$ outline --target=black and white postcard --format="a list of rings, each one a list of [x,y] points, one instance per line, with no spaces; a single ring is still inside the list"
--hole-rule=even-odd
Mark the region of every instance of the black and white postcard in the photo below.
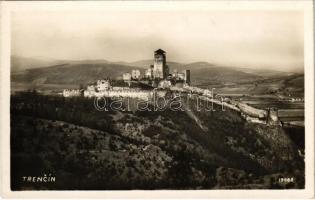
[[[100,196],[145,198],[152,197],[240,197],[246,193],[260,197],[312,197],[314,188],[314,84],[312,1],[195,1],[96,1],[34,2],[22,1],[18,2],[1,2],[1,121],[2,189],[4,197],[93,197]]]

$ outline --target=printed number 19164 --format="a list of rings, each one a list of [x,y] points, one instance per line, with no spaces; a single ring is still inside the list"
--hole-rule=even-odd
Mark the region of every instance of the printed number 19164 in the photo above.
[[[284,178],[279,178],[278,181],[280,183],[289,183],[294,182],[294,178],[292,177],[288,177]]]

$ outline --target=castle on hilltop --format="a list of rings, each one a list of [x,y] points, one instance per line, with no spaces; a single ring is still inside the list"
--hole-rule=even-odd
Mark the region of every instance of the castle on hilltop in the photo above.
[[[154,52],[154,61],[153,65],[150,65],[148,69],[147,68],[142,76],[140,69],[132,69],[131,72],[126,72],[122,74],[122,80],[109,79],[105,79],[97,80],[94,84],[87,85],[86,89],[65,89],[62,93],[64,97],[81,96],[87,97],[100,96],[124,96],[137,97],[141,98],[146,99],[151,95],[152,89],[157,88],[161,89],[182,90],[190,90],[193,92],[197,91],[195,87],[190,87],[190,70],[183,70],[182,72],[178,72],[175,68],[171,74],[170,69],[166,61],[166,53],[163,49],[159,49]],[[197,88],[199,93],[209,93],[210,91],[201,89]],[[144,85],[150,88],[149,90],[145,89]],[[202,90],[201,92],[198,90]]]
[[[255,108],[245,103],[234,101],[224,101],[214,97],[213,91],[206,89],[190,85],[190,70],[186,69],[179,73],[176,69],[171,73],[166,61],[166,51],[159,49],[154,52],[154,62],[145,72],[142,77],[140,69],[132,69],[130,74],[129,72],[122,73],[122,79],[104,79],[98,80],[94,83],[87,86],[86,89],[64,89],[62,95],[66,97],[83,96],[88,98],[95,97],[125,97],[136,98],[144,100],[148,100],[157,97],[165,97],[168,92],[183,92],[189,95],[195,94],[202,99],[216,104],[222,106],[224,106],[241,113],[241,115],[249,122],[273,125],[279,125],[278,112],[275,110],[264,110]]]
[[[143,81],[147,80],[152,82],[152,86],[157,87],[160,85],[164,86],[166,85],[171,86],[176,84],[177,83],[181,83],[185,84],[190,85],[190,70],[183,70],[182,72],[178,72],[177,69],[174,69],[172,74],[170,71],[170,68],[166,61],[166,53],[163,49],[159,49],[155,51],[154,52],[154,63],[151,65],[145,70],[143,75],[141,77],[141,73],[139,69],[132,69],[131,72],[132,73],[128,72],[122,74],[122,79],[126,82],[128,82],[134,80],[139,81]]]

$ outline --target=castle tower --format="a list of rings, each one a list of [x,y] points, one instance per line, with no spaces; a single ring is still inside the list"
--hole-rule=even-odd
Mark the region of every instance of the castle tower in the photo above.
[[[168,74],[167,74],[168,72],[166,64],[166,52],[161,49],[159,49],[154,52],[154,63],[153,74],[154,78],[163,79],[165,79],[166,78]]]
[[[278,116],[278,111],[274,108],[268,108],[267,113],[267,124],[270,125],[278,125],[280,124]]]
[[[186,82],[189,86],[190,84],[190,70],[184,70],[184,73],[185,77],[184,76],[185,84]]]

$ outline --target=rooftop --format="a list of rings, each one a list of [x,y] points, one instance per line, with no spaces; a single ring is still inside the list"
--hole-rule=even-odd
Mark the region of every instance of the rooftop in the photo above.
[[[164,54],[166,52],[164,50],[160,49],[159,49],[155,51],[155,53],[160,54]]]

